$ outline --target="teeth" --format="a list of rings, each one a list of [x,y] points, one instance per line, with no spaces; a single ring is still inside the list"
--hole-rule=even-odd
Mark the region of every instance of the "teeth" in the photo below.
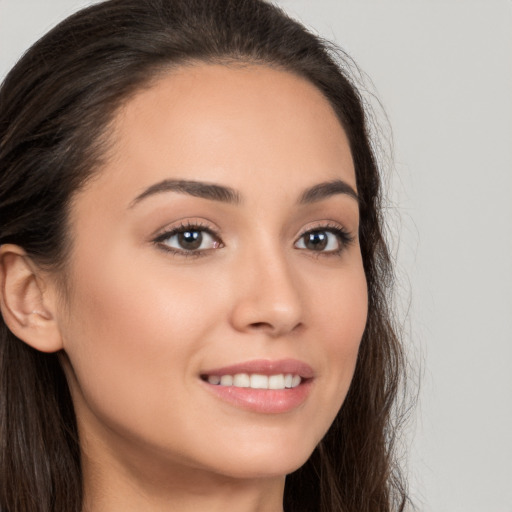
[[[245,374],[236,374],[233,379],[233,385],[236,387],[250,387],[251,383],[249,375],[244,373]]]
[[[268,375],[240,373],[235,375],[221,375],[223,376],[214,375],[208,376],[207,380],[211,384],[215,385],[241,387],[245,388],[282,390],[296,387],[303,381],[299,375],[287,374],[278,374],[267,376]]]
[[[268,382],[268,388],[271,389],[283,389],[285,388],[285,384],[284,375],[280,374],[278,375],[273,375],[269,377]]]
[[[268,389],[268,376],[256,374],[254,374],[250,376],[250,387],[254,389]]]
[[[221,382],[221,378],[218,376],[212,375],[214,376],[208,376],[208,382],[211,384],[215,385],[219,385]]]
[[[220,384],[220,385],[225,386],[232,386],[233,384],[233,376],[229,375],[224,375],[221,377]]]

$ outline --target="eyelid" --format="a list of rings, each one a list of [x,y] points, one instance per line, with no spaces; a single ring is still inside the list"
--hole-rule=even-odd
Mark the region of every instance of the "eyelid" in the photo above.
[[[326,232],[330,232],[337,236],[339,241],[340,246],[337,250],[321,251],[308,250],[307,248],[298,248],[301,250],[311,253],[315,253],[315,256],[326,256],[339,255],[349,246],[354,242],[356,238],[355,235],[342,224],[335,221],[317,221],[314,223],[308,225],[302,229],[296,238],[294,244],[295,245],[308,233],[325,231]]]
[[[220,230],[210,224],[206,224],[203,219],[182,219],[173,224],[169,225],[159,230],[156,234],[151,237],[151,242],[164,251],[178,256],[191,257],[198,257],[203,256],[211,251],[224,246],[219,233]],[[165,240],[184,232],[188,230],[205,232],[215,240],[218,244],[217,246],[205,249],[189,250],[176,248],[163,243]]]
[[[297,239],[309,232],[314,231],[326,230],[327,231],[331,230],[336,231],[341,231],[352,237],[352,231],[346,227],[343,223],[337,221],[329,220],[322,220],[309,223],[305,226],[301,228],[297,236]]]
[[[167,224],[153,232],[151,239],[153,240],[173,231],[186,230],[195,228],[209,232],[217,236],[220,232],[220,228],[214,223],[209,220],[202,217],[183,217]]]

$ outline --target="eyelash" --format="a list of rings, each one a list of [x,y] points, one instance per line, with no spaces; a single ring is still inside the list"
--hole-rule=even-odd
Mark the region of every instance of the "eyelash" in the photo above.
[[[205,256],[211,250],[223,247],[224,246],[217,232],[208,226],[203,225],[199,222],[186,222],[160,234],[154,239],[154,243],[161,249],[174,255],[195,258]],[[214,248],[198,250],[183,250],[173,248],[163,242],[175,236],[187,232],[196,232],[207,233],[218,245]]]
[[[159,248],[174,255],[195,258],[205,256],[212,250],[225,247],[218,233],[213,229],[198,222],[185,222],[173,228],[158,235],[153,241]],[[339,245],[339,249],[328,251],[321,251],[309,250],[306,248],[299,248],[299,250],[305,250],[316,257],[327,256],[338,256],[354,241],[354,237],[346,230],[338,225],[324,224],[305,230],[294,243],[294,246],[306,236],[315,233],[330,233],[335,235]],[[214,241],[217,245],[208,249],[190,250],[172,248],[163,242],[177,235],[186,233],[187,232],[196,232],[207,233]]]
[[[301,233],[296,242],[294,243],[296,244],[306,236],[315,233],[329,233],[334,234],[337,239],[339,245],[339,249],[328,251],[319,251],[309,250],[308,252],[315,257],[325,257],[340,256],[344,251],[348,247],[354,242],[354,236],[344,228],[338,225],[328,224],[320,224]],[[304,251],[308,249],[300,249]]]

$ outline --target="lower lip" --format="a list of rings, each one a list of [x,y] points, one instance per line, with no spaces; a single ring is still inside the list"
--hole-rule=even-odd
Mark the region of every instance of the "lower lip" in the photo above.
[[[256,389],[231,386],[213,385],[203,381],[208,390],[224,401],[239,408],[259,413],[270,414],[276,414],[289,412],[303,404],[307,398],[310,392],[313,379],[308,379],[295,388],[289,388],[281,390],[261,389]]]

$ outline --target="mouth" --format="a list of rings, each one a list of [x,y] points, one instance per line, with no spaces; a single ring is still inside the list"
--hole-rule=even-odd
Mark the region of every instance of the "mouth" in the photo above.
[[[281,413],[290,411],[301,405],[308,397],[314,377],[313,369],[308,365],[296,360],[284,360],[278,361],[256,360],[227,367],[209,370],[201,373],[200,377],[209,391],[222,400],[239,408],[262,413]]]
[[[202,375],[201,378],[210,384],[220,386],[230,386],[242,388],[281,390],[295,388],[300,385],[303,380],[301,376],[297,374],[282,374],[264,375],[255,373],[251,374],[247,373],[239,373],[232,375],[228,374],[220,375]]]

